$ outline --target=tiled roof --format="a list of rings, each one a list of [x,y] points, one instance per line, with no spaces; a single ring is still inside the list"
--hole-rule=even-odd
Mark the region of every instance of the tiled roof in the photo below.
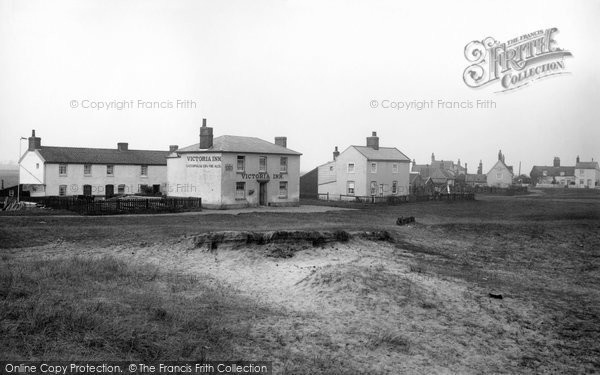
[[[183,153],[190,152],[228,152],[245,153],[278,154],[301,155],[301,153],[292,150],[255,137],[248,137],[238,136],[225,135],[213,138],[213,146],[208,149],[199,149],[199,143],[183,148],[177,150],[177,152]]]
[[[392,161],[411,161],[408,157],[396,148],[385,147],[381,147],[377,150],[370,147],[364,146],[350,146],[355,148],[359,152],[365,156],[369,160]]]
[[[595,162],[577,162],[575,168],[580,169],[599,169],[599,165],[598,162],[593,161]]]
[[[561,176],[561,172],[565,176],[574,176],[575,167],[571,166],[562,166],[558,167],[550,166],[533,166],[532,170],[530,174],[532,176],[537,176],[535,175],[543,176],[543,172],[546,171],[546,176],[551,177]]]
[[[126,150],[122,151],[114,149],[88,148],[43,146],[38,151],[47,163],[95,164],[122,164],[145,165],[166,165],[166,156],[170,153],[166,151],[138,150]]]

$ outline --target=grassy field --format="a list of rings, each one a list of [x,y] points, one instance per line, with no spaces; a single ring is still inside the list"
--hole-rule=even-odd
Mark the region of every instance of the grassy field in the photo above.
[[[600,195],[595,191],[552,190],[516,197],[483,196],[472,202],[433,202],[316,213],[268,213],[99,217],[21,216],[0,216],[0,359],[165,360],[273,360],[276,374],[519,373],[600,373]],[[210,232],[251,230],[388,231],[393,239],[387,242],[362,239],[322,244],[298,243],[233,246],[196,247],[197,235]],[[416,216],[416,224],[404,226],[394,225],[398,216]]]

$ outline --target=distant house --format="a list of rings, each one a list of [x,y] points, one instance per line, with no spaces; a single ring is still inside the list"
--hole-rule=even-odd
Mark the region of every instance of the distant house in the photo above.
[[[300,176],[300,198],[316,198],[318,193],[318,167]]]
[[[409,190],[410,194],[423,194],[424,187],[425,185],[425,181],[421,176],[419,173],[415,173],[411,172],[410,175],[410,181]]]
[[[498,160],[486,175],[487,179],[487,185],[491,187],[501,187],[505,188],[511,186],[514,177],[513,170],[512,166],[508,167],[505,163],[505,157],[500,150],[498,156]]]
[[[552,166],[533,166],[533,167],[530,173],[531,180],[531,184],[536,185],[559,185],[564,186],[575,185],[575,166],[560,166],[560,158],[555,157]]]
[[[366,146],[351,145],[341,153],[336,148],[333,154],[334,159],[318,167],[318,194],[328,194],[332,197],[351,196],[380,196],[409,195],[409,177],[410,159],[395,147],[380,147],[378,135],[374,131],[371,136],[367,138]]]
[[[474,187],[480,187],[487,186],[487,175],[485,174],[466,174],[465,177],[465,183],[467,186]]]
[[[579,188],[593,188],[600,187],[600,168],[598,162],[593,161],[589,162],[580,162],[578,161],[575,166],[575,186]]]

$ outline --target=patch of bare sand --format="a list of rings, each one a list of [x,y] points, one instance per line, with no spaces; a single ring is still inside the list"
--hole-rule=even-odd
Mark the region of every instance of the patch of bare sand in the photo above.
[[[250,357],[274,359],[277,370],[296,369],[298,365],[277,359],[290,358],[290,354],[307,358],[326,358],[344,363],[362,372],[396,373],[454,373],[513,372],[518,369],[522,345],[542,341],[534,329],[524,330],[520,322],[524,319],[536,320],[533,308],[509,299],[498,301],[487,298],[486,291],[476,290],[459,281],[411,271],[411,254],[389,243],[358,240],[315,247],[297,244],[289,257],[290,253],[277,248],[285,245],[270,244],[237,248],[224,246],[213,250],[191,248],[189,241],[183,238],[180,242],[134,246],[117,246],[106,248],[81,247],[62,243],[30,250],[29,256],[44,257],[63,256],[67,253],[94,256],[108,253],[121,257],[134,264],[153,263],[165,270],[205,277],[208,283],[216,281],[233,287],[244,295],[285,312],[285,318],[275,318],[267,324],[255,325],[251,333],[258,345],[245,348]]]

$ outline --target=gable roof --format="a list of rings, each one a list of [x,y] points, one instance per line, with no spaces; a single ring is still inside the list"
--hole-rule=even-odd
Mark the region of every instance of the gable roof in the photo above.
[[[598,162],[593,161],[591,162],[577,162],[575,166],[576,169],[599,169],[599,165]]]
[[[408,157],[396,148],[394,147],[381,147],[377,150],[370,147],[364,146],[359,146],[353,145],[352,147],[356,149],[360,153],[365,156],[368,160],[391,161],[411,161]]]
[[[511,166],[507,166],[502,160],[498,159],[496,163],[493,166],[488,172],[486,175],[492,172],[493,169],[499,164],[505,168],[512,174],[514,175],[513,171],[513,167]]]
[[[122,164],[145,165],[166,165],[166,156],[170,153],[167,151],[139,150],[127,150],[121,151],[117,149],[90,148],[68,147],[42,146],[38,151],[46,163],[96,164]]]
[[[292,150],[269,142],[255,137],[234,136],[228,135],[225,135],[214,138],[212,147],[207,149],[199,149],[199,143],[183,148],[177,150],[176,153],[205,152],[225,152],[248,153],[273,154],[302,155],[300,153]]]

